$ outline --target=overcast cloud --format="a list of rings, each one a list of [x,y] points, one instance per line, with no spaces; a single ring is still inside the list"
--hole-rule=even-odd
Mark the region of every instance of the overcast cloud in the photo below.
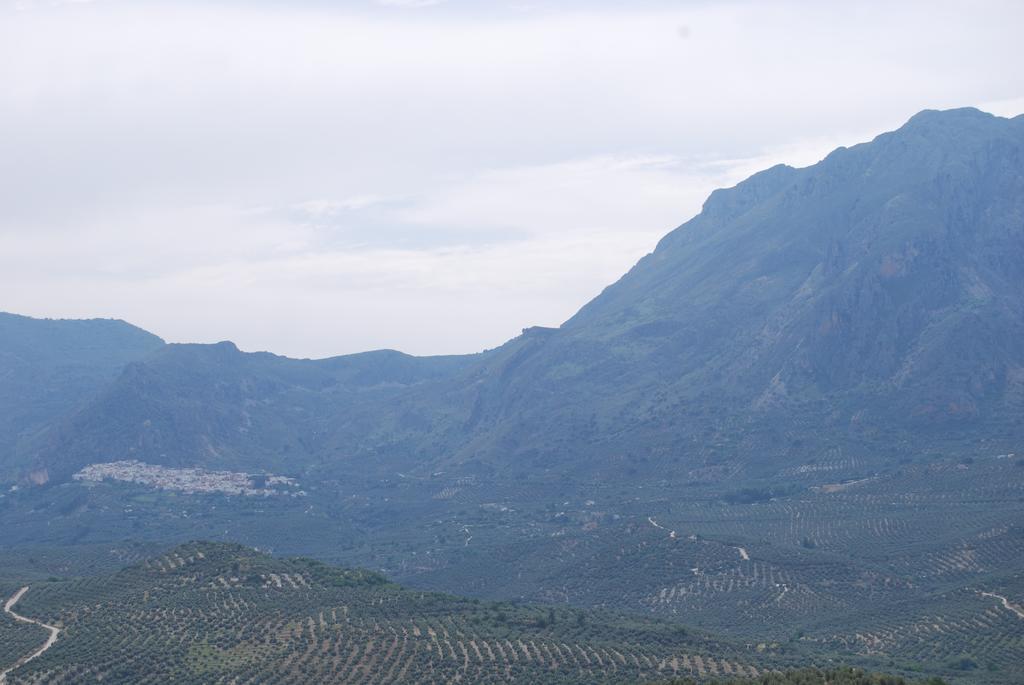
[[[172,341],[235,340],[244,350],[266,349],[295,356],[324,356],[387,346],[419,354],[468,352],[498,345],[528,325],[557,325],[654,247],[659,237],[697,212],[706,194],[775,162],[809,165],[840,144],[854,144],[897,126],[918,110],[973,105],[1008,116],[1024,111],[1023,3],[1017,2],[558,2],[481,3],[429,0],[246,2],[37,2],[0,3],[0,309],[37,316],[125,318]]]

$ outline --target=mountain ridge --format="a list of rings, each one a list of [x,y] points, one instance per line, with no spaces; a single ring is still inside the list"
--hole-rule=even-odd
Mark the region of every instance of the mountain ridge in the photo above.
[[[161,338],[123,321],[112,319],[38,319],[0,312],[0,404],[0,473],[15,454],[34,441],[52,422],[86,402],[116,377],[125,364],[144,357],[165,345]]]
[[[284,432],[321,435],[319,446],[303,448],[321,461],[341,452],[343,471],[360,462],[385,469],[451,467],[506,471],[530,462],[569,472],[604,472],[610,458],[625,451],[637,458],[682,453],[684,462],[707,458],[709,442],[720,458],[747,460],[753,444],[773,463],[841,445],[854,450],[911,450],[910,434],[935,448],[985,438],[1013,441],[1022,437],[1015,420],[1024,404],[1024,351],[1013,342],[1024,333],[1024,246],[1019,218],[1024,209],[1024,116],[1007,119],[968,109],[920,112],[898,129],[852,147],[838,148],[817,164],[799,169],[778,165],[710,195],[701,213],[665,236],[654,250],[557,329],[533,330],[482,354],[440,358],[379,357],[417,367],[395,393],[363,393],[355,404],[298,383],[308,410],[323,396],[315,422],[299,417]],[[58,454],[86,454],[107,440],[100,435],[85,437],[72,421],[37,445],[30,460],[43,467]],[[174,447],[180,456],[243,451],[224,430],[217,434],[201,423],[184,431],[189,445]],[[122,436],[133,436],[135,456],[160,458],[146,443],[145,429],[123,425]],[[144,390],[122,375],[119,403],[144,404]],[[244,412],[236,391],[230,420],[236,433]],[[216,386],[215,373],[188,392]],[[317,370],[333,385],[326,359]]]

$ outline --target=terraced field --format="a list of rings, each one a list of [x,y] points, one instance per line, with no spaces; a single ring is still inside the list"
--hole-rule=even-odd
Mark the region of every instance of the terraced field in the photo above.
[[[914,682],[924,682],[924,685],[945,685],[941,679],[931,678],[925,681],[910,680],[881,673],[874,673],[848,667],[824,669],[810,668],[781,672],[773,672],[763,675],[756,681],[757,685],[909,685]],[[749,685],[750,680],[735,679],[717,680],[715,685]],[[680,679],[664,683],[658,685],[693,685],[693,681],[688,679]]]
[[[826,647],[837,651],[930,665],[931,669],[972,672],[982,670],[972,678],[977,680],[1002,674],[1013,682],[1024,662],[1024,618],[1003,606],[999,600],[984,596],[978,591],[965,588],[948,592],[933,598],[926,609],[906,601],[893,603],[891,617],[880,620],[877,616],[860,617],[859,625],[867,627],[827,635],[827,627],[822,626],[818,636],[806,638]],[[1017,595],[1024,588],[1016,587]]]
[[[681,676],[708,677],[750,677],[795,661],[769,648],[735,644],[689,634],[674,625],[604,613],[487,603],[404,589],[371,572],[338,569],[310,560],[278,560],[232,545],[189,544],[153,560],[112,575],[33,585],[19,603],[19,611],[62,627],[61,638],[51,651],[11,673],[10,683],[75,683],[97,680],[107,683],[270,683],[507,682],[512,680],[543,683],[635,682]]]
[[[812,644],[873,663],[937,673],[949,678],[969,676],[971,682],[1006,682],[1024,662],[1024,622],[1012,608],[1024,606],[1024,471],[1016,458],[994,455],[961,460],[932,459],[875,470],[863,461],[838,459],[791,469],[761,483],[761,490],[785,493],[749,503],[730,503],[706,489],[693,489],[671,498],[667,488],[650,487],[639,497],[629,498],[617,517],[591,506],[556,513],[548,536],[534,535],[531,545],[488,551],[520,573],[542,562],[552,571],[529,586],[512,582],[510,589],[528,599],[639,611],[761,643]],[[418,576],[433,585],[435,577],[454,573],[483,596],[495,594],[493,585],[472,586],[487,574],[480,572],[458,576],[460,568],[485,563],[479,552],[462,551],[448,564]],[[791,478],[803,479],[795,490]]]

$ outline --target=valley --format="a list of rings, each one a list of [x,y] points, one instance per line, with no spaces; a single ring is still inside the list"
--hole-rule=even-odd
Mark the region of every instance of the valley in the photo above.
[[[415,357],[388,349],[316,360],[241,351],[234,343],[173,344],[120,321],[52,321],[0,314],[0,589],[34,625],[6,614],[0,622],[0,664],[14,663],[61,631],[55,645],[7,675],[11,683],[108,682],[622,682],[749,677],[792,667],[850,665],[910,678],[936,677],[963,684],[1013,683],[1024,657],[1024,231],[1024,117],[1007,119],[968,109],[921,112],[899,128],[800,169],[778,165],[709,196],[700,214],[666,235],[655,249],[558,328],[530,327],[499,347],[467,355]]]
[[[348,485],[310,484],[306,498],[270,498],[162,491],[128,483],[71,483],[50,489],[42,501],[38,494],[8,493],[0,501],[4,517],[15,524],[2,538],[12,553],[42,534],[61,543],[72,557],[81,546],[112,547],[126,537],[165,545],[200,538],[241,542],[282,555],[306,554],[343,564],[376,569],[409,587],[489,599],[624,612],[676,623],[758,645],[841,654],[848,663],[909,674],[922,672],[1001,683],[1023,658],[1024,621],[993,595],[1013,597],[1024,593],[1024,471],[1015,457],[994,454],[963,459],[924,458],[891,465],[883,461],[838,459],[780,470],[774,477],[742,484],[731,478],[716,484],[701,480],[684,488],[654,481],[631,486],[594,482],[577,493],[544,481],[500,484],[445,473],[423,480],[399,478]],[[748,503],[737,501],[736,491],[781,491],[789,494]],[[859,482],[856,486],[837,489],[823,486],[838,482]],[[51,511],[42,528],[39,515]],[[963,671],[962,658],[974,665]]]

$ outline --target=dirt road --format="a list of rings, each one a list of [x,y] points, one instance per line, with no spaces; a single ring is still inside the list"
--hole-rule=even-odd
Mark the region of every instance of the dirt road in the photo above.
[[[669,537],[672,539],[676,539],[677,535],[675,530],[670,530],[659,524],[655,521],[653,517],[648,517],[649,523],[656,528],[669,531]]]
[[[53,646],[59,635],[61,629],[21,615],[13,611],[13,607],[29,589],[29,586],[24,586],[9,599],[4,606],[4,612],[13,617],[16,621],[38,625],[49,631],[50,635],[42,647],[18,660],[15,664],[0,672],[0,685],[7,682],[7,677],[9,673],[43,654]]]
[[[1004,596],[998,594],[987,592],[979,592],[980,595],[993,598],[1000,600],[1004,608],[1016,614],[1019,618],[1024,619],[1024,610],[1018,605],[1012,603]]]

